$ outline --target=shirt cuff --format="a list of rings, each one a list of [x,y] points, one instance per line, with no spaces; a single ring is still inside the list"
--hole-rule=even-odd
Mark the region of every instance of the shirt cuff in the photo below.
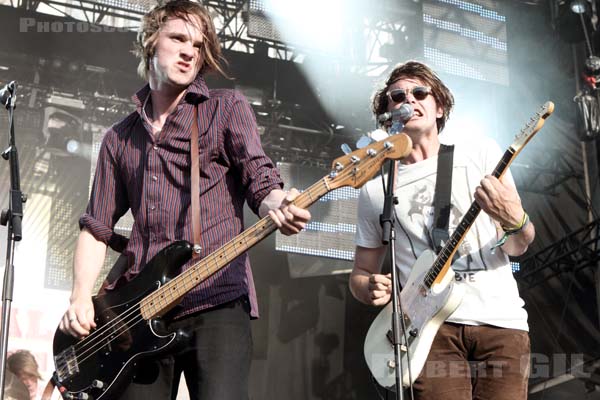
[[[117,233],[113,230],[90,215],[86,213],[80,217],[79,222],[80,229],[86,228],[96,239],[104,243],[115,251],[120,253],[124,251],[128,243],[129,239],[126,237]]]

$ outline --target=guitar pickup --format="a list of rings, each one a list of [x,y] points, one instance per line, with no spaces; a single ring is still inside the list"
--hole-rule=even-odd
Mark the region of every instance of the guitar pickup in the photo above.
[[[65,350],[55,357],[55,361],[58,377],[60,381],[62,381],[80,372],[77,357],[73,346],[69,346]]]

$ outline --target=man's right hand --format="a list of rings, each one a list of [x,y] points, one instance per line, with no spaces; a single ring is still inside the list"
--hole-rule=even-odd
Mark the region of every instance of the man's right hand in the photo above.
[[[84,299],[74,299],[60,321],[59,328],[62,332],[69,334],[75,337],[81,338],[89,335],[91,329],[95,328],[96,324],[94,320],[94,309],[91,297],[88,297]]]
[[[380,274],[371,274],[369,277],[368,289],[370,298],[370,305],[380,306],[385,305],[391,300],[391,274],[384,275]]]

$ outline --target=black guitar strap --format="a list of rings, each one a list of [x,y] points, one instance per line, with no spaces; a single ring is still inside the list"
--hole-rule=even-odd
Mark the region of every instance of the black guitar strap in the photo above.
[[[441,143],[438,156],[436,183],[433,205],[434,209],[434,222],[432,232],[432,243],[433,249],[437,255],[449,238],[449,219],[451,207],[451,194],[454,145],[447,146]]]

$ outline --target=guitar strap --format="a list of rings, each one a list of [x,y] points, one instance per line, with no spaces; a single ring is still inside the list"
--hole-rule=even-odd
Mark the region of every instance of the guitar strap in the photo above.
[[[434,212],[434,225],[432,231],[432,247],[436,254],[439,254],[443,246],[449,240],[449,219],[451,207],[451,194],[454,145],[448,146],[440,143],[438,158],[435,193],[433,202]]]
[[[190,155],[191,153],[191,196],[192,218],[192,223],[194,251],[192,257],[197,258],[201,252],[200,241],[200,230],[199,223],[200,219],[199,198],[199,174],[198,139],[199,135],[198,122],[198,114],[197,107],[194,107],[194,115],[191,128]],[[99,293],[103,292],[106,286],[117,281],[126,271],[130,265],[128,257],[123,254],[121,254],[109,272],[100,289]]]
[[[45,387],[41,397],[41,400],[50,400],[55,387],[55,384],[53,379],[49,379]]]
[[[199,193],[199,158],[198,153],[199,149],[198,140],[199,135],[198,130],[198,111],[197,106],[194,109],[190,146],[191,162],[191,204],[192,214],[193,246],[194,250],[193,254],[193,258],[196,258],[200,256],[201,249],[200,242],[201,237],[200,232],[200,216]]]

